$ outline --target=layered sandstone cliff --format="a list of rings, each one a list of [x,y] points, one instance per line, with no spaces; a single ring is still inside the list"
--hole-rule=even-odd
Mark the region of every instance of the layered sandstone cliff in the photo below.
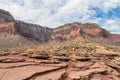
[[[15,20],[11,14],[7,11],[0,9],[0,23],[3,22],[10,22],[15,21]]]
[[[50,40],[50,38],[52,31],[50,28],[40,26],[40,25],[31,24],[20,21],[16,21],[15,25],[16,33],[22,35],[27,38],[32,39],[36,40],[34,41],[42,42],[46,42]]]
[[[85,35],[87,35],[91,37],[96,37],[100,36],[106,38],[108,38],[110,34],[109,32],[104,29],[100,28],[99,25],[98,25],[94,23],[84,23],[86,24],[76,22],[74,23],[72,23],[66,24],[57,28],[53,30],[54,34],[52,37],[54,39],[68,40],[72,38],[83,37]]]
[[[0,40],[1,40],[0,44],[5,42],[8,43],[10,42],[12,45],[15,41],[16,42],[15,44],[19,43],[19,44],[23,45],[21,44],[27,44],[24,42],[30,42],[28,41],[33,42],[33,41],[38,42],[47,42],[52,40],[67,41],[65,40],[75,39],[79,37],[83,37],[87,36],[91,37],[91,40],[93,37],[97,37],[99,41],[99,37],[105,38],[106,39],[110,41],[112,42],[110,43],[115,43],[120,44],[120,35],[113,34],[109,32],[104,29],[101,28],[98,24],[92,23],[78,23],[80,22],[70,23],[66,24],[53,29],[52,29],[38,25],[27,23],[26,23],[22,21],[18,21],[14,19],[12,15],[8,12],[0,9],[0,37],[1,35]]]

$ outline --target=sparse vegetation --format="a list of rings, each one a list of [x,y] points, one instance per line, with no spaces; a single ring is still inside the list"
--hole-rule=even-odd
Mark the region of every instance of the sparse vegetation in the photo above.
[[[105,48],[105,50],[109,51],[111,48],[108,46],[103,47]]]

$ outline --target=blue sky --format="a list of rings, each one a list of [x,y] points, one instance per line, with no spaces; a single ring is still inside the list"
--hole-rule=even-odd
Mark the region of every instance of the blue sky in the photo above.
[[[19,20],[23,20],[23,21],[32,23],[39,24],[43,26],[52,27],[57,27],[66,23],[77,22],[84,22],[82,23],[88,22],[97,23],[102,27],[110,31],[111,32],[115,33],[119,33],[120,35],[120,0],[0,0],[0,8],[9,11],[15,18],[15,19]]]

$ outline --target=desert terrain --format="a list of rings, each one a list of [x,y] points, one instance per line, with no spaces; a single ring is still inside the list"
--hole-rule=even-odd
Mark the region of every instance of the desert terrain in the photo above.
[[[22,21],[18,21],[14,19],[12,15],[8,12],[4,10],[0,10],[0,80],[120,80],[120,35],[116,34],[113,34],[106,30],[100,27],[98,24],[94,23],[83,23],[79,22],[69,23],[58,27],[53,29],[34,24],[26,23]]]

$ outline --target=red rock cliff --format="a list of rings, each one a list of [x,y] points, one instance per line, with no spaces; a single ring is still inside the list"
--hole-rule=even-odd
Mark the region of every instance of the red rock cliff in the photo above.
[[[110,33],[104,29],[100,28],[99,25],[98,25],[94,23],[84,23],[86,24],[76,22],[74,23],[72,23],[66,24],[57,28],[53,30],[54,34],[53,33],[52,39],[56,39],[67,40],[72,38],[81,37],[85,35],[87,35],[92,37],[96,37],[101,36],[106,38],[109,37]]]
[[[92,38],[93,37],[102,37],[107,39],[113,42],[114,43],[120,43],[120,35],[112,34],[104,29],[100,28],[98,24],[92,23],[78,23],[78,22],[66,24],[58,27],[59,28],[52,29],[38,25],[27,23],[20,21],[16,21],[9,12],[5,11],[0,9],[0,34],[2,33],[6,33],[11,34],[23,36],[25,38],[29,40],[34,40],[38,42],[47,42],[53,40],[60,40],[64,41],[65,40],[74,39],[78,37],[81,37],[88,36]]]

